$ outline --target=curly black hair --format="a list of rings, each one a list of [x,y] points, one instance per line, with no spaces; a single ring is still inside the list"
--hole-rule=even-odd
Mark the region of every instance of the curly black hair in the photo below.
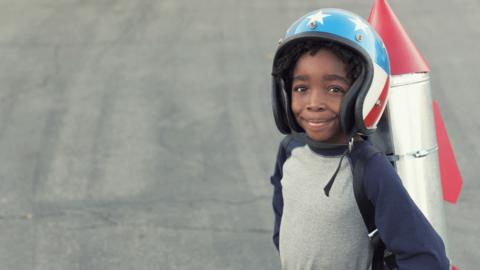
[[[321,49],[327,49],[340,59],[345,64],[346,68],[347,78],[351,80],[352,82],[359,77],[362,67],[360,57],[353,51],[337,43],[331,41],[315,40],[306,40],[304,41],[299,41],[290,47],[285,49],[287,52],[280,56],[275,62],[272,74],[273,76],[282,78],[285,84],[286,89],[291,89],[291,85],[293,76],[293,71],[296,64],[300,57],[307,53],[308,53],[312,56],[316,54]],[[288,94],[291,91],[287,91]]]

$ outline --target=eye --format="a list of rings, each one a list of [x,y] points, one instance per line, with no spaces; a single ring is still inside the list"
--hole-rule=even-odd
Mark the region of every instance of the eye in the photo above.
[[[332,86],[328,87],[328,92],[335,95],[343,95],[347,92],[341,87],[337,86]]]
[[[294,92],[297,92],[302,93],[306,91],[307,91],[307,87],[303,86],[295,86],[293,89]]]

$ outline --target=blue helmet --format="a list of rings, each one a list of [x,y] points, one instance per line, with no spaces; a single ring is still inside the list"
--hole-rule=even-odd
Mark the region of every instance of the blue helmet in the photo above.
[[[366,20],[355,14],[345,10],[328,8],[313,11],[305,15],[293,23],[288,29],[284,38],[280,40],[273,62],[273,71],[278,64],[279,58],[289,53],[289,49],[298,42],[313,40],[333,42],[352,51],[359,56],[362,68],[360,74],[344,97],[340,111],[340,119],[343,131],[349,135],[356,133],[367,135],[374,131],[383,112],[387,101],[390,78],[390,70],[388,54],[382,40]],[[293,132],[304,132],[296,121],[291,110],[291,100],[290,89],[285,89],[285,79],[272,71],[272,104],[275,121],[280,132],[287,134]]]

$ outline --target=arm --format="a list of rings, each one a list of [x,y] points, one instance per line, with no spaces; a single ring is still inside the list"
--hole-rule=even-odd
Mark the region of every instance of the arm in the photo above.
[[[388,249],[395,254],[399,270],[430,269],[440,270],[449,268],[449,261],[446,255],[443,241],[410,197],[408,193],[403,186],[399,177],[384,155],[376,154],[368,163],[365,169],[364,180],[367,196],[375,207],[375,220],[381,238]]]
[[[282,187],[280,181],[282,178],[282,170],[283,164],[286,158],[285,149],[280,145],[277,155],[277,157],[275,165],[274,172],[270,179],[271,183],[274,187],[273,197],[272,202],[273,209],[275,217],[273,235],[273,241],[275,246],[279,251],[279,232],[282,215],[283,209],[283,200]]]

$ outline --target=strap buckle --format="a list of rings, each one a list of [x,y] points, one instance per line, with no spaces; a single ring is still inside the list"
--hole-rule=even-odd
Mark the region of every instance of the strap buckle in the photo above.
[[[353,148],[354,143],[354,139],[352,136],[349,140],[348,145],[348,151],[350,154]]]
[[[380,239],[378,231],[378,228],[375,228],[372,232],[368,233],[368,236],[372,244],[372,245],[376,247],[378,244]]]

